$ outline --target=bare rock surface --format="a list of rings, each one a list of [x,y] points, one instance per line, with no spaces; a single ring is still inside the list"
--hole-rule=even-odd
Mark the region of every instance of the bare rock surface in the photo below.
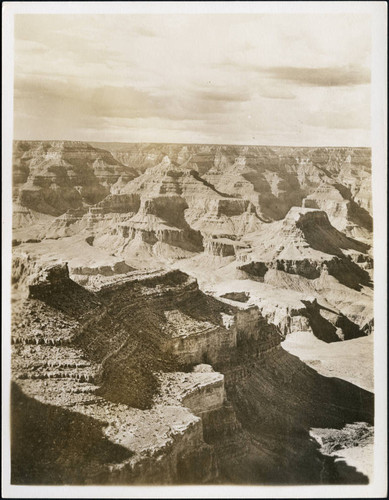
[[[373,347],[374,335],[364,337],[330,345],[321,342],[307,332],[296,332],[287,336],[282,344],[283,348],[292,354],[296,355],[303,361],[323,375],[328,376],[337,376],[371,392],[374,392],[374,378]],[[359,363],[354,363],[357,357]]]

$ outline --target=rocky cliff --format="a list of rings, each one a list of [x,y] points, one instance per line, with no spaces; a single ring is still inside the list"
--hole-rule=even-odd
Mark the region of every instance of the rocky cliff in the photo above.
[[[374,331],[373,298],[373,262],[370,183],[371,163],[368,148],[305,148],[162,144],[92,144],[65,141],[43,142],[17,141],[14,146],[12,377],[12,482],[19,484],[317,484],[366,483],[366,475],[347,466],[340,467],[335,456],[326,454],[309,433],[312,427],[319,436],[329,427],[337,437],[348,430],[344,425],[362,421],[369,434],[373,423],[373,394],[340,378],[326,376],[283,349],[283,341],[301,333],[328,347],[361,340]]]
[[[15,142],[14,153],[14,242],[24,252],[26,243],[37,242],[36,248],[28,247],[29,254],[42,254],[52,244],[47,240],[58,239],[63,241],[62,261],[68,261],[72,270],[93,266],[70,265],[68,248],[73,237],[80,236],[90,243],[84,257],[96,254],[110,262],[113,256],[131,268],[152,270],[169,267],[182,260],[181,268],[193,272],[201,280],[201,274],[219,267],[220,273],[215,279],[237,276],[266,281],[266,270],[274,270],[315,280],[324,274],[334,277],[345,289],[364,291],[369,288],[372,275],[371,220],[371,204],[368,199],[371,167],[370,150],[361,148],[276,148],[247,146],[112,144],[93,145],[68,142],[22,142]],[[28,186],[33,186],[37,202],[31,201]],[[90,197],[87,192],[88,188],[97,194]]]
[[[243,304],[237,307],[205,295],[199,289],[195,280],[178,271],[163,272],[143,277],[128,277],[89,291],[71,281],[67,267],[58,265],[38,272],[29,286],[29,297],[14,308],[12,340],[13,350],[13,482],[20,484],[58,483],[95,484],[140,484],[244,482],[271,482],[276,472],[275,462],[282,459],[287,477],[299,483],[318,479],[324,459],[307,438],[304,425],[320,427],[328,417],[334,427],[357,418],[372,423],[371,395],[349,384],[332,390],[330,379],[326,381],[280,348],[281,335],[279,330],[264,319],[257,308]],[[283,440],[291,426],[300,429],[296,443],[277,441],[278,452],[271,441],[280,434]],[[347,412],[336,408],[336,398],[343,398],[348,397]],[[327,463],[329,482],[337,482],[336,477]],[[300,443],[302,452],[296,462],[294,446]],[[291,412],[287,405],[294,397],[299,403]],[[309,399],[320,387],[320,394],[314,403]],[[301,464],[314,458],[308,471]],[[271,449],[275,461],[266,458]],[[72,438],[65,440],[70,425]],[[41,424],[47,420],[50,427],[43,429]],[[364,477],[356,475],[355,480],[364,482]]]
[[[190,209],[188,213],[189,222],[201,216],[204,201],[211,204],[207,211],[218,217],[223,215],[229,219],[247,213],[255,213],[264,220],[270,221],[282,219],[293,205],[325,209],[334,226],[352,236],[368,238],[372,228],[370,187],[371,165],[370,150],[361,148],[275,148],[251,146],[234,146],[147,144],[91,144],[72,142],[35,142],[17,141],[14,146],[14,196],[23,206],[41,213],[60,216],[68,209],[99,202],[110,194],[131,193],[145,193],[149,196],[172,194],[183,195]],[[251,220],[249,230],[255,224]],[[248,211],[248,203],[253,205]]]
[[[115,160],[108,151],[95,148],[86,143],[61,141],[47,142],[38,142],[16,141],[14,145],[13,158],[13,174],[14,196],[23,206],[41,213],[57,216],[63,214],[67,210],[81,207],[85,203],[90,204],[97,203],[109,194],[110,186],[124,177],[128,182],[137,176],[137,172]]]

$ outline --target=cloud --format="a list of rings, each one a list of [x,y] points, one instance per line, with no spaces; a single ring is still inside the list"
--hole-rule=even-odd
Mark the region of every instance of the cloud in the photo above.
[[[321,142],[326,133],[336,141],[354,142],[352,136],[369,127],[369,111],[364,103],[370,100],[369,73],[370,29],[365,17],[351,22],[347,16],[315,16],[221,16],[171,15],[97,16],[27,15],[15,19],[15,130],[20,138],[34,137],[43,139],[55,135],[59,138],[107,137],[124,139],[134,137],[138,140],[194,141],[249,142]]]
[[[215,65],[217,67],[228,70],[252,72],[257,73],[271,79],[295,84],[303,86],[322,87],[336,87],[353,86],[369,84],[371,80],[370,70],[364,66],[356,65],[333,66],[327,67],[309,67],[287,66],[264,66],[252,64],[248,64],[236,63],[230,60],[225,60]]]
[[[261,70],[266,73],[272,78],[279,80],[284,80],[306,86],[330,87],[351,86],[366,84],[370,83],[370,72],[367,68],[359,66],[325,67],[326,68],[306,67],[279,66],[277,67],[268,67]]]
[[[145,91],[129,86],[124,87],[106,86],[89,87],[80,85],[71,81],[56,79],[30,78],[19,78],[15,79],[15,97],[19,100],[29,100],[28,107],[33,107],[37,113],[44,112],[46,108],[51,108],[62,115],[65,119],[74,114],[98,117],[123,117],[127,118],[142,117],[151,117],[156,115],[160,106],[157,99],[151,94]]]
[[[232,112],[242,103],[250,100],[247,92],[220,92],[216,90],[196,90],[180,89],[178,92],[174,89],[147,90],[128,85],[124,86],[102,85],[81,85],[75,80],[63,78],[52,78],[29,75],[24,77],[17,77],[15,81],[15,110],[28,110],[33,114],[49,120],[53,113],[61,117],[66,122],[70,122],[82,117],[87,117],[91,119],[112,118],[138,119],[143,118],[160,118],[166,120],[198,120],[209,119]]]

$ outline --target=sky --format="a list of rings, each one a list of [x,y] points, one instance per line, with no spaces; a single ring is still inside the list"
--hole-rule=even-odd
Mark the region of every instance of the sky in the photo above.
[[[15,16],[14,99],[14,139],[47,140],[52,139],[89,141],[199,143],[313,146],[370,146],[370,73],[371,33],[369,16],[357,14],[225,14],[61,15],[20,14]]]

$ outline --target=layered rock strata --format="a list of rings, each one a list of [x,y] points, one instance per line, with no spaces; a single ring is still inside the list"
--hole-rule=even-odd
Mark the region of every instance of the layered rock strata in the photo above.
[[[13,482],[20,484],[164,484],[171,483],[272,482],[276,464],[266,458],[273,447],[271,443],[273,428],[282,433],[286,432],[278,404],[279,382],[296,378],[313,393],[320,383],[324,392],[317,403],[335,426],[344,418],[362,418],[371,423],[370,396],[351,387],[347,388],[350,400],[348,414],[335,409],[330,382],[324,384],[313,371],[301,370],[301,363],[280,349],[280,331],[264,319],[256,307],[241,303],[238,308],[200,293],[196,281],[178,271],[153,273],[145,277],[128,276],[90,291],[70,280],[67,267],[58,265],[39,272],[29,287],[29,297],[14,310],[12,363],[14,380],[12,429],[13,435]],[[314,464],[305,474],[300,462],[315,453],[304,433],[300,437],[304,452],[295,465],[289,443],[276,453],[277,459],[290,460],[287,477],[298,482],[316,478],[321,462],[320,454],[315,455]],[[312,410],[308,413],[319,428],[318,412]],[[68,429],[71,421],[72,438],[57,429]],[[44,442],[40,438],[43,421],[46,425]],[[274,417],[276,426],[262,427]],[[271,413],[265,418],[262,400]],[[329,481],[337,481],[330,473]]]
[[[310,428],[320,435],[324,426],[346,432],[345,424],[364,421],[368,429],[373,423],[373,394],[340,379],[323,376],[280,347],[287,334],[303,332],[327,346],[372,333],[374,328],[371,237],[370,150],[362,148],[287,148],[243,146],[132,144],[126,145],[20,141],[14,148],[14,235],[12,358],[12,481],[19,484],[272,484],[365,483],[368,478],[349,467],[339,468],[336,457],[312,442]]]

